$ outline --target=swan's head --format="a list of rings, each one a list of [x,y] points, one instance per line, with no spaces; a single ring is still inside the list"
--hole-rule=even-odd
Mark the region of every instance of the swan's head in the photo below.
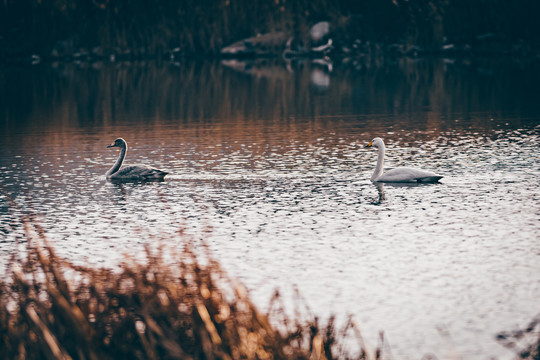
[[[120,147],[125,146],[126,143],[124,139],[122,138],[117,138],[114,142],[107,146],[107,148],[116,147]]]
[[[384,143],[382,139],[378,137],[376,137],[365,146],[366,148],[373,147],[380,148],[384,147]]]

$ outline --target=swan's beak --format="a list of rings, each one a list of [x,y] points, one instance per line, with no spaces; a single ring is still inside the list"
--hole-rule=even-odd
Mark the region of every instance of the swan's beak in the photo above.
[[[113,143],[109,145],[108,144],[107,148],[115,147],[115,144]]]
[[[364,147],[367,148],[372,147],[373,141],[369,141],[371,142]]]

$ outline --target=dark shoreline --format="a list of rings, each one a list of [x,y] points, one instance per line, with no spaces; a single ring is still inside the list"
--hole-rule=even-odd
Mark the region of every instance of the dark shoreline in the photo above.
[[[70,62],[75,61],[113,61],[207,59],[270,57],[281,57],[288,46],[311,49],[332,38],[332,46],[323,54],[333,59],[368,56],[401,57],[451,57],[508,56],[540,59],[540,29],[535,15],[540,13],[540,2],[525,0],[510,5],[504,0],[491,1],[488,6],[479,1],[453,0],[418,1],[392,0],[368,0],[356,3],[345,1],[313,0],[257,2],[243,1],[202,1],[188,0],[173,3],[157,0],[141,2],[125,2],[117,0],[82,2],[23,0],[0,3],[0,63],[34,63],[54,61]],[[281,34],[282,38],[263,51],[251,48],[249,52],[224,54],[222,50],[233,44],[252,40],[269,34]],[[310,36],[310,27],[321,22],[329,23],[328,32],[315,41]],[[312,54],[299,52],[292,57],[314,56]]]
[[[108,50],[105,55],[84,49],[73,54],[53,55],[42,55],[38,52],[25,54],[13,54],[0,57],[0,66],[21,65],[35,65],[43,63],[114,63],[148,61],[181,63],[181,62],[230,60],[253,61],[260,59],[279,60],[283,58],[280,53],[261,55],[242,55],[234,56],[218,54],[212,55],[191,55],[177,56],[172,50],[166,53],[151,54],[144,52],[137,52],[129,50],[116,52]],[[326,60],[339,63],[346,62],[351,59],[374,58],[398,59],[400,58],[421,59],[431,58],[461,60],[488,59],[511,59],[533,61],[540,61],[540,49],[503,48],[488,50],[484,49],[480,50],[468,48],[462,49],[456,48],[436,50],[423,50],[417,47],[407,50],[402,46],[394,44],[387,45],[377,44],[375,50],[359,51],[345,53],[341,51],[331,51],[322,58]],[[309,60],[320,58],[307,55],[290,58],[285,60],[298,61]]]

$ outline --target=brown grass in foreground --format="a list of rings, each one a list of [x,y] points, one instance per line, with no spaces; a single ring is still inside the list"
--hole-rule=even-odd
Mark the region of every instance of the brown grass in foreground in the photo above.
[[[220,266],[207,252],[202,257],[188,241],[183,249],[172,257],[162,247],[155,251],[146,250],[146,262],[126,260],[118,270],[93,268],[76,265],[59,257],[48,243],[41,228],[31,221],[24,221],[26,233],[26,250],[24,254],[13,256],[7,275],[0,279],[0,356],[5,359],[352,359],[393,359],[382,333],[379,347],[368,352],[357,328],[351,320],[340,329],[336,328],[332,318],[323,326],[317,318],[302,320],[288,318],[282,307],[275,305],[281,301],[278,294],[274,297],[269,315],[262,314],[249,299],[244,288],[230,280]],[[540,318],[536,318],[524,329],[499,333],[496,340],[514,351],[517,359],[540,360]],[[421,359],[438,359],[435,355],[428,354]],[[358,350],[351,354],[351,348]]]
[[[180,252],[173,267],[166,261],[163,249],[155,251],[147,250],[147,262],[126,261],[118,270],[89,268],[75,265],[59,257],[47,242],[42,230],[36,224],[26,221],[26,253],[21,258],[12,260],[7,275],[0,282],[0,346],[2,357],[8,359],[286,359],[382,358],[381,348],[377,349],[368,354],[356,329],[351,322],[338,332],[332,319],[324,326],[319,325],[317,319],[306,321],[288,320],[283,311],[280,332],[270,322],[268,316],[261,313],[249,299],[244,289],[227,278],[217,262],[206,256],[202,262],[188,243]],[[349,355],[338,339],[347,338],[347,333],[358,342],[359,353]]]

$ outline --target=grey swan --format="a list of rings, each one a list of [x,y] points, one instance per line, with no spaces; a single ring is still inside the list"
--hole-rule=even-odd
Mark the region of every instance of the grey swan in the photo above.
[[[122,138],[117,138],[113,143],[107,146],[107,148],[118,147],[121,149],[120,155],[115,163],[106,174],[106,178],[109,180],[126,181],[161,181],[168,173],[146,165],[128,165],[122,166],[127,150],[127,142]]]
[[[432,172],[406,167],[398,167],[383,173],[384,158],[385,152],[385,145],[382,139],[376,136],[365,148],[374,147],[378,149],[378,158],[376,167],[371,179],[372,182],[406,183],[414,182],[421,183],[434,183],[439,181],[439,180],[444,177]]]

